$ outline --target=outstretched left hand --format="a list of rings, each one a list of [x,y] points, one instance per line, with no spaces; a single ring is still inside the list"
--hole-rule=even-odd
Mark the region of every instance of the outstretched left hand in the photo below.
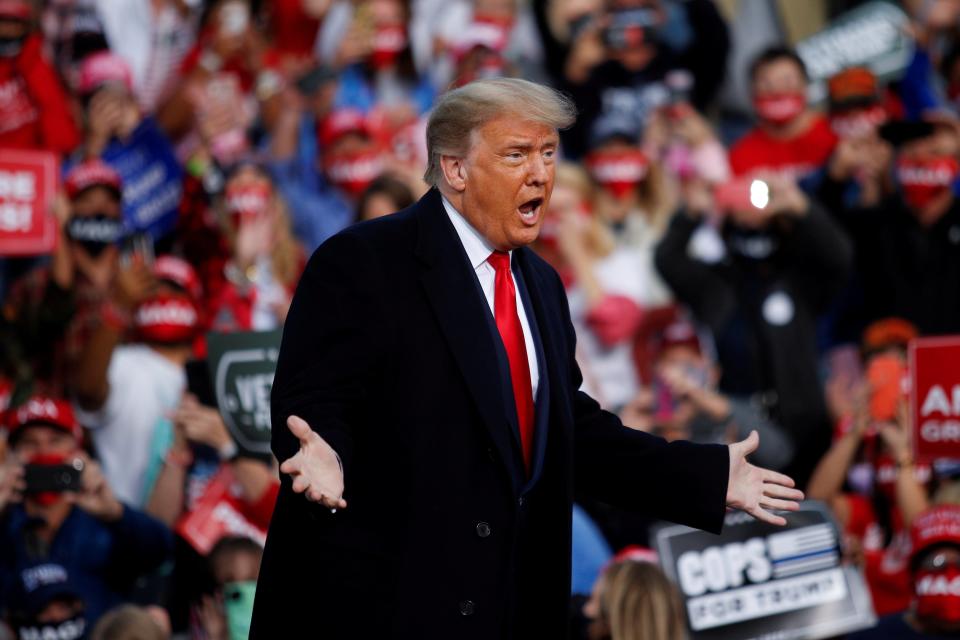
[[[759,435],[753,430],[747,438],[739,442],[728,445],[730,459],[728,485],[726,500],[727,506],[744,511],[760,521],[781,526],[786,525],[786,519],[767,510],[798,511],[799,501],[805,497],[802,492],[794,488],[794,481],[788,476],[750,464],[745,457],[756,450],[759,444]]]

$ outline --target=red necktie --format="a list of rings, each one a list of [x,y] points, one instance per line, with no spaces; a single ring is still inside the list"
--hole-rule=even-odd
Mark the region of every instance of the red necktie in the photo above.
[[[528,472],[530,471],[534,430],[534,406],[530,372],[524,336],[517,309],[515,286],[510,267],[510,257],[508,253],[495,250],[486,261],[495,269],[495,294],[494,299],[495,321],[507,354],[525,464]]]

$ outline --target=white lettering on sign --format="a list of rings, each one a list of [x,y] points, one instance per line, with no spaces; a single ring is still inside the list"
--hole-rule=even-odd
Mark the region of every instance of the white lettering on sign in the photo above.
[[[729,591],[692,598],[686,603],[691,627],[695,631],[733,624],[743,621],[824,604],[841,600],[848,594],[842,568],[834,568],[787,579],[777,580],[766,584],[750,585]]]
[[[274,377],[272,373],[260,373],[247,376],[237,376],[236,383],[240,406],[244,411],[252,414],[254,421],[254,425],[257,429],[269,431],[271,427],[270,412],[270,393]]]
[[[921,438],[927,442],[960,442],[960,421],[956,420],[946,420],[942,421],[934,420],[925,420],[921,426]]]
[[[954,385],[951,390],[951,394],[949,397],[946,391],[942,385],[933,385],[929,390],[926,395],[921,408],[921,416],[925,417],[934,413],[938,413],[947,416],[960,416],[960,385]]]
[[[772,572],[771,564],[766,555],[766,544],[762,538],[752,538],[744,542],[734,542],[718,547],[709,547],[703,551],[692,550],[681,554],[677,562],[678,576],[681,588],[686,596],[699,596],[709,591],[715,592],[744,585],[744,575],[752,582],[761,582],[769,579]]]
[[[7,200],[14,200],[26,202],[30,202],[36,198],[36,191],[35,176],[32,172],[26,171],[4,171],[0,170],[0,199]]]
[[[0,203],[0,230],[7,232],[25,232],[30,230],[31,224],[32,212],[31,205],[27,203],[8,202]]]

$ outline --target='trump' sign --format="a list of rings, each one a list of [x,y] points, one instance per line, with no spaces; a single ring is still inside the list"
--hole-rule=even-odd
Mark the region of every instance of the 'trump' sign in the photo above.
[[[914,432],[915,453],[919,457],[960,459],[960,336],[916,339],[910,346],[911,404]]]

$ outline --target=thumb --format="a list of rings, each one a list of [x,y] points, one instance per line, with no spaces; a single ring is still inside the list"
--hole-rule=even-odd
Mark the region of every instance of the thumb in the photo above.
[[[295,437],[299,440],[302,445],[306,445],[309,441],[310,437],[313,432],[307,422],[297,416],[292,415],[288,417],[287,424],[288,428]]]
[[[757,430],[752,430],[747,438],[737,443],[742,449],[742,455],[746,456],[756,451],[759,445],[759,436]]]

